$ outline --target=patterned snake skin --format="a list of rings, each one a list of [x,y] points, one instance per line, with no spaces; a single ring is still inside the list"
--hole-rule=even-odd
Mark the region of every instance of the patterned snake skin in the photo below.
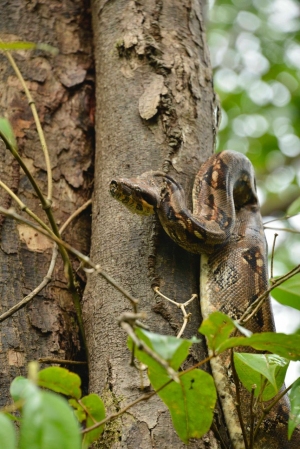
[[[201,300],[201,312],[204,319],[214,311],[222,311],[237,320],[251,303],[267,289],[268,282],[267,265],[267,251],[261,216],[256,192],[254,171],[250,162],[244,155],[231,151],[224,151],[209,158],[202,166],[195,179],[193,190],[193,213],[188,210],[183,189],[174,179],[161,172],[147,172],[134,179],[113,179],[110,184],[110,191],[113,197],[120,201],[133,212],[145,215],[156,213],[165,231],[178,244],[189,252],[201,254],[201,273],[200,278]],[[212,359],[211,367],[231,441],[234,449],[245,449],[245,445],[235,405],[235,392],[230,373],[230,360],[228,354]],[[300,449],[300,433],[295,431],[292,441],[287,442],[287,430],[288,408],[284,397],[268,416],[256,438],[253,449]],[[246,326],[253,332],[275,331],[269,301],[266,302],[263,307]],[[243,390],[241,404],[243,419],[247,429],[249,421],[249,394]]]

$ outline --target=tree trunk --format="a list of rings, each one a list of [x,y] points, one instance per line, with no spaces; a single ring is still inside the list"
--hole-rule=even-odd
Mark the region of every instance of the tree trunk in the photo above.
[[[148,313],[146,322],[154,332],[176,335],[182,324],[182,316],[176,307],[154,295],[151,287],[158,286],[163,293],[173,299],[182,302],[198,291],[199,261],[197,257],[182,250],[171,241],[161,229],[155,218],[134,216],[111,198],[108,191],[109,181],[116,176],[136,176],[148,170],[164,170],[181,182],[190,198],[193,179],[201,164],[214,150],[214,95],[212,85],[212,75],[203,26],[202,13],[198,2],[177,0],[151,1],[137,2],[124,0],[119,2],[95,1],[92,7],[96,62],[97,98],[95,185],[93,208],[93,239],[91,257],[123,287],[139,300],[139,310]],[[118,327],[118,318],[123,312],[133,310],[127,299],[103,279],[91,274],[85,294],[84,308],[90,365],[90,391],[101,393],[109,412],[115,412],[142,394],[139,373],[129,365],[130,355],[126,347],[126,334]],[[181,448],[185,447],[173,429],[168,411],[159,398],[155,397],[146,403],[140,403],[106,428],[100,448]],[[192,318],[184,334],[186,338],[196,335],[200,322],[199,304],[196,299],[187,311],[192,313]],[[210,432],[202,441],[191,441],[189,448],[219,448],[215,435]],[[204,343],[191,353],[189,363],[194,363],[205,358]]]
[[[92,90],[90,71],[92,67],[91,44],[91,32],[89,24],[85,22],[87,16],[84,1],[53,1],[25,2],[21,0],[2,3],[0,18],[1,39],[5,41],[19,40],[52,44],[60,50],[60,54],[54,58],[47,53],[39,51],[13,53],[35,101],[44,130],[49,149],[54,181],[53,206],[56,221],[59,227],[90,195],[90,168],[92,164],[92,124],[89,118],[89,106]],[[51,283],[25,307],[1,322],[1,350],[0,355],[1,377],[1,406],[9,402],[9,385],[15,376],[27,374],[27,363],[40,358],[79,359],[81,348],[72,298],[68,290],[61,260],[59,256]],[[1,216],[0,281],[1,314],[7,311],[35,288],[47,273],[52,253],[52,243],[42,236],[38,236],[29,228]],[[17,137],[20,153],[45,195],[47,194],[47,182],[44,159],[28,102],[20,83],[5,56],[1,54],[1,78],[0,115],[10,119]],[[0,148],[0,178],[9,185],[34,212],[45,220],[45,215],[27,178],[1,141]],[[73,221],[64,237],[73,245],[85,253],[89,251],[89,217],[87,213]],[[3,207],[17,206],[11,202],[10,197],[0,189],[0,202]],[[78,266],[78,261],[74,262],[74,267]]]

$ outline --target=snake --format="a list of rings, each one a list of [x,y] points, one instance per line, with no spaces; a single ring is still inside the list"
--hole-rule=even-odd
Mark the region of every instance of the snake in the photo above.
[[[246,310],[268,287],[267,249],[257,192],[254,169],[250,161],[244,154],[229,150],[225,150],[210,157],[200,168],[194,180],[192,195],[193,211],[188,210],[184,189],[178,182],[166,173],[159,171],[148,171],[135,178],[115,178],[110,181],[110,194],[134,213],[145,215],[156,214],[164,230],[176,243],[187,251],[201,255],[200,286],[200,305],[202,318],[206,320],[212,312],[220,311],[228,315],[234,320],[238,320]],[[236,398],[230,370],[230,356],[221,354],[219,357],[211,359],[211,368],[232,445],[236,449],[245,449],[245,443],[236,407]],[[247,328],[254,332],[275,331],[274,322],[268,298],[263,306],[247,324]],[[260,442],[253,446],[258,449],[271,448],[264,441],[264,437],[273,431],[271,421],[267,420],[264,428],[260,435]],[[285,400],[278,407],[280,412],[273,412],[273,418],[282,425],[287,422],[288,412]],[[294,449],[300,445],[286,444],[276,438],[271,449],[285,448]],[[242,412],[249,415],[249,397],[245,391],[242,400]],[[285,429],[282,439],[287,440]]]

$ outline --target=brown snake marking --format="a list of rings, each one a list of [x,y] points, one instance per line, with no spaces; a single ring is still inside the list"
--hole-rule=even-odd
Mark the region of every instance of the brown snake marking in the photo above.
[[[261,216],[256,192],[254,171],[251,163],[244,155],[231,151],[224,151],[209,158],[201,167],[194,181],[193,194],[193,212],[189,211],[186,205],[184,190],[174,179],[162,172],[149,171],[134,179],[121,178],[112,180],[110,184],[110,193],[133,212],[145,215],[156,213],[166,233],[179,245],[190,252],[201,254],[201,273],[200,280],[201,312],[203,320],[216,310],[222,311],[237,320],[247,308],[268,287],[267,258],[267,251]],[[244,449],[245,446],[235,404],[235,392],[230,377],[230,361],[227,354],[211,360],[212,370],[232,444],[235,449]],[[271,418],[264,421],[264,427],[258,435],[258,441],[253,449],[300,449],[299,434],[296,441],[287,442],[286,427],[288,409],[284,398],[273,412]],[[247,325],[252,332],[275,331],[269,300]],[[249,420],[249,395],[244,391],[241,403],[244,422]],[[274,419],[280,427],[273,440],[269,437],[274,431]]]

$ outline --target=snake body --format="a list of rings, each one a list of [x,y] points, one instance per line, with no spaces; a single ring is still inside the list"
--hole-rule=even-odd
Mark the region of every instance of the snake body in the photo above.
[[[211,156],[201,167],[196,177],[193,188],[193,213],[188,209],[183,188],[174,179],[162,172],[149,171],[134,179],[115,179],[111,181],[110,190],[113,197],[120,201],[133,212],[147,215],[156,213],[165,231],[176,243],[188,251],[202,255],[200,280],[201,298],[201,314],[204,319],[217,310],[225,313],[237,320],[251,303],[267,289],[268,280],[266,243],[256,190],[254,170],[248,158],[240,153],[228,150]],[[243,449],[245,446],[236,410],[234,389],[230,381],[228,356],[221,356],[211,362],[212,370],[231,440],[235,449]],[[274,327],[270,306],[268,300],[247,326],[252,332],[273,331]],[[245,413],[249,413],[249,398],[244,401]],[[262,449],[266,447],[261,443],[256,448]],[[279,445],[273,447],[291,447],[295,446]]]

